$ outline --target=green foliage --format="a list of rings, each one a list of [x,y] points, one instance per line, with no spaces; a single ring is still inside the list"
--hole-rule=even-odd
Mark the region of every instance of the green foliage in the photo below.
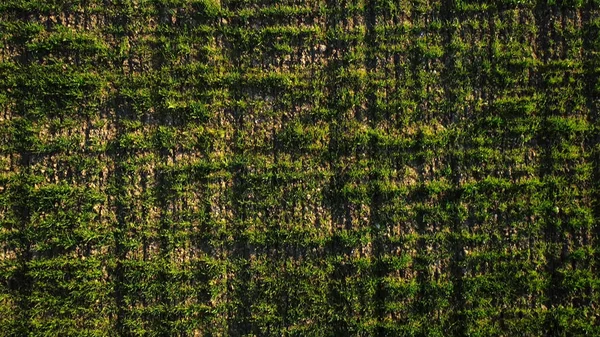
[[[166,0],[74,1],[0,0],[0,336],[599,336],[598,227],[598,118],[600,22],[596,1],[567,0],[348,1]]]

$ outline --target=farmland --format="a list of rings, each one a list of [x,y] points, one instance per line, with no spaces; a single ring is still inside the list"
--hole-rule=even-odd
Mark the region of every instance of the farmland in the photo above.
[[[117,0],[0,0],[0,336],[600,336],[600,2],[596,0],[430,0]]]

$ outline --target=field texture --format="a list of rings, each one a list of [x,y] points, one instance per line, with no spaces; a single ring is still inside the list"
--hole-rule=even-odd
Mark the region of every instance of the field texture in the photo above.
[[[489,1],[261,0],[0,0],[0,336],[600,336],[600,1],[508,0]]]

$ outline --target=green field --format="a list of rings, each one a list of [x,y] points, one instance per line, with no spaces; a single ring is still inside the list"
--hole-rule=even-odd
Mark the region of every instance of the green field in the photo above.
[[[504,336],[600,336],[600,0],[394,0],[0,0],[0,336]]]

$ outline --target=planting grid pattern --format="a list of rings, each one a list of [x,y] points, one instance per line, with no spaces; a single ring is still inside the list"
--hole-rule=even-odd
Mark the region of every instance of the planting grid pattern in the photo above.
[[[573,0],[438,0],[284,0],[1,0],[0,5],[0,336],[600,336],[600,204],[600,123],[600,1]]]

